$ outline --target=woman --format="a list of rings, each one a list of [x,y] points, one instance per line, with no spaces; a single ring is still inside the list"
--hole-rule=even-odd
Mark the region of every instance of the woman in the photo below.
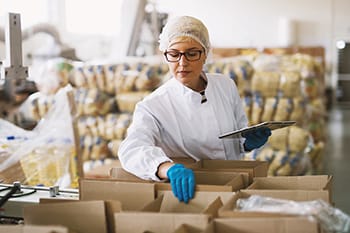
[[[188,15],[171,19],[165,26],[160,36],[159,47],[167,61],[172,78],[165,83],[142,101],[138,103],[135,109],[132,123],[128,130],[127,136],[119,148],[118,155],[123,168],[141,178],[158,181],[169,179],[175,196],[181,201],[188,202],[194,195],[195,180],[192,170],[185,167],[181,164],[175,164],[171,158],[180,157],[188,157],[196,160],[205,159],[211,159],[234,160],[241,159],[245,151],[249,151],[263,145],[271,134],[269,129],[259,131],[245,135],[245,138],[231,139],[219,139],[218,135],[234,130],[242,128],[247,126],[247,120],[235,83],[227,77],[219,74],[206,74],[202,71],[210,48],[209,36],[207,29],[201,21]]]

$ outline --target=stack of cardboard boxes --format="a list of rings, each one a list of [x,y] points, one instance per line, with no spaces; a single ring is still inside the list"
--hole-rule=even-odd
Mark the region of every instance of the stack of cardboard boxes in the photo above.
[[[24,216],[25,226],[45,225],[46,227],[53,226],[62,226],[70,232],[83,233],[142,233],[146,232],[161,233],[216,233],[236,232],[247,233],[265,232],[276,233],[295,233],[299,232],[318,233],[325,232],[322,228],[320,223],[305,216],[293,215],[285,213],[243,212],[236,209],[237,200],[254,195],[297,201],[308,201],[320,199],[332,205],[331,187],[332,177],[327,175],[282,177],[267,177],[268,162],[250,161],[233,161],[203,160],[203,161],[187,163],[187,166],[193,168],[197,181],[195,197],[187,204],[178,201],[173,195],[169,183],[159,183],[141,180],[119,168],[113,168],[109,179],[104,178],[98,179],[86,178],[80,180],[79,189],[79,200],[42,199],[39,204],[24,208]],[[16,232],[34,232],[32,231],[24,231],[22,226]]]

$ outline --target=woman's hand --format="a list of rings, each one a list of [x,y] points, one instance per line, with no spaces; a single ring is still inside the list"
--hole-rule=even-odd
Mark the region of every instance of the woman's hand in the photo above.
[[[266,143],[268,139],[271,134],[271,130],[269,128],[265,127],[250,131],[244,133],[242,136],[246,138],[244,145],[244,147],[246,151],[250,151],[252,150],[260,147]]]
[[[171,184],[172,189],[173,193],[178,199],[180,202],[184,201],[182,202],[188,203],[188,201],[194,197],[195,187],[195,181],[194,174],[192,170],[185,167],[181,164],[175,164],[168,162],[160,165],[157,173],[160,178],[165,178],[164,175],[165,170],[166,172],[166,178],[168,178]]]

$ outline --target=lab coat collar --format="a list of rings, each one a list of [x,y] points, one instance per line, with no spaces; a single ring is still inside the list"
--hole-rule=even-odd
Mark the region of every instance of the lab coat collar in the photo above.
[[[193,90],[184,85],[175,78],[173,76],[172,81],[173,85],[180,94],[181,94],[192,103],[196,105],[201,105],[202,96],[200,93]],[[206,88],[205,89],[205,93],[207,93],[208,86],[209,84],[208,79],[204,72],[201,73],[201,78],[203,78],[207,84]]]

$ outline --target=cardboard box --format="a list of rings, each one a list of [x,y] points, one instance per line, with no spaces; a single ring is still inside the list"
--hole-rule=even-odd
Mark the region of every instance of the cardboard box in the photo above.
[[[179,202],[179,200],[173,195],[172,191],[163,191],[161,196],[160,196],[155,200],[144,207],[142,211],[150,212],[171,213],[201,213],[211,215],[215,217],[217,216],[217,211],[223,204],[221,197],[222,193],[208,192],[196,192],[194,198],[190,200],[187,204],[183,202]],[[224,193],[224,198],[231,197],[235,194],[230,194]]]
[[[296,201],[309,201],[313,200],[320,199],[328,203],[332,203],[330,201],[329,191],[319,190],[268,190],[250,189],[246,189],[244,190],[240,190],[248,194],[253,195],[253,194],[258,195],[266,196],[275,198],[279,198],[284,199]]]
[[[195,171],[194,172],[196,184],[195,188],[196,192],[200,191],[211,192],[232,192],[237,191],[246,187],[245,184],[245,178],[247,177],[242,174],[234,172],[204,171]],[[156,192],[163,190],[171,190],[171,185],[169,182],[163,183],[165,182],[156,182],[155,184]]]
[[[146,183],[122,182],[109,179],[81,179],[79,182],[79,190],[80,200],[117,200],[121,202],[124,210],[140,210],[147,204],[155,199],[155,189],[154,184]]]
[[[118,180],[121,181],[138,182],[143,183],[152,183],[152,181],[142,179],[138,177],[133,174],[128,172],[121,167],[114,167],[110,169],[109,173],[109,177],[112,179]]]
[[[250,185],[253,181],[254,176],[255,177],[265,177],[267,176],[268,166],[268,162],[264,161],[259,161],[237,160],[209,160],[205,159],[198,162],[198,168],[194,168],[194,170],[224,171],[228,171],[242,173],[240,172],[247,173],[248,175],[248,179],[246,182],[246,186]]]
[[[257,177],[253,179],[253,183],[246,188],[248,189],[271,190],[324,190],[329,192],[329,201],[332,201],[332,185],[333,177],[328,175],[309,175],[305,176],[293,176],[261,177]]]
[[[26,224],[39,225],[61,225],[66,227],[70,230],[77,233],[105,233],[109,232],[110,233],[114,232],[115,227],[114,222],[114,213],[121,211],[121,203],[117,201],[77,201],[67,202],[65,201],[60,203],[49,203],[30,206],[24,208],[24,220]]]
[[[212,192],[197,192],[195,198],[190,200],[188,204],[178,201],[173,195],[171,191],[164,191],[163,194],[148,205],[139,212],[122,212],[115,214],[116,232],[121,233],[135,233],[139,232],[168,233],[174,231],[183,224],[189,224],[202,230],[205,228],[205,227],[213,217],[217,216],[217,211],[222,205],[221,197]]]
[[[68,230],[68,228],[61,226],[43,226],[23,225],[0,225],[0,232],[7,233],[73,233],[73,232]]]
[[[110,170],[116,167],[122,168],[119,160],[109,160],[109,162],[95,167],[93,169],[84,172],[84,178],[109,178],[110,176]]]
[[[196,191],[224,191],[231,192],[236,191],[242,189],[246,187],[246,181],[248,177],[248,174],[242,173],[223,171],[194,170],[194,172],[196,183]],[[171,186],[169,182],[157,182],[145,180],[141,179],[134,175],[126,171],[122,168],[114,168],[110,170],[111,178],[117,181],[137,182],[142,183],[154,183],[155,185],[156,191],[161,190],[171,190]]]
[[[250,211],[248,212],[244,212],[236,210],[237,200],[241,198],[247,198],[253,195],[259,195],[274,198],[284,199],[288,200],[297,201],[310,201],[318,199],[327,193],[326,191],[318,191],[312,190],[308,191],[302,190],[271,190],[271,192],[264,190],[258,191],[260,190],[242,190],[238,192],[219,209],[218,213],[219,217],[267,217],[296,216],[291,214],[285,213],[279,213],[257,212]]]
[[[237,219],[233,218],[229,219],[215,219],[202,233],[258,233],[264,232],[273,233],[320,233],[319,226],[316,221],[310,221],[309,219],[300,217],[288,217],[266,218],[262,217],[260,218],[241,218]],[[189,231],[188,233],[193,233]],[[194,228],[190,228],[191,230]]]
[[[222,203],[225,203],[232,198],[235,194],[235,192],[225,192],[227,191],[222,192],[202,191],[197,191],[199,192],[195,192],[195,196],[194,197],[190,202],[198,202],[203,203],[203,201],[208,201],[208,200],[212,201],[219,197],[220,197]],[[171,202],[169,201],[163,202],[163,206],[165,202],[167,206],[168,204],[173,203],[176,205],[181,204],[186,206],[187,208],[188,204],[186,204],[180,203],[174,195],[172,191],[168,190],[160,190],[158,191],[157,192],[157,198],[158,198],[165,195],[170,201],[170,196],[172,201]]]
[[[183,224],[189,224],[202,230],[208,225],[211,220],[211,216],[204,214],[190,214],[182,213],[184,214],[168,213],[155,213],[147,212],[149,213],[131,212],[124,212],[116,214],[115,213],[116,231],[118,233],[143,233],[147,232],[158,233],[166,233],[173,232]]]

